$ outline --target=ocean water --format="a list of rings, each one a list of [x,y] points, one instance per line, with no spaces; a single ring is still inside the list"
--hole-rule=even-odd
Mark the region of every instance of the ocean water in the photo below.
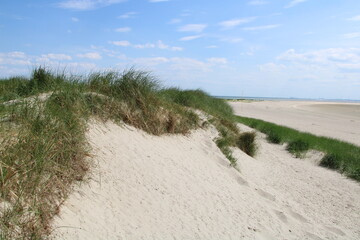
[[[230,96],[214,96],[212,97],[223,99],[230,99],[237,100],[235,99],[247,100],[251,100],[266,101],[264,100],[273,101],[309,101],[328,102],[345,102],[356,103],[360,103],[360,100],[344,99],[323,99],[303,98],[282,98],[262,97],[250,97]]]

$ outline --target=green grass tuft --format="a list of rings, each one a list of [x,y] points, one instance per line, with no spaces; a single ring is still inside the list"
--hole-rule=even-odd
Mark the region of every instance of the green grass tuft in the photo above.
[[[308,143],[301,139],[297,139],[297,140],[292,141],[288,144],[286,149],[291,153],[295,155],[298,158],[302,157],[303,153],[310,149],[310,145]]]
[[[255,143],[256,133],[254,132],[241,133],[237,140],[236,145],[249,156],[254,156],[256,152],[257,148]]]

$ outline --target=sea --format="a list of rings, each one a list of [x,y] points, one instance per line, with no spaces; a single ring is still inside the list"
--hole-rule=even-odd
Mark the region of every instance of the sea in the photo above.
[[[233,100],[244,100],[267,101],[309,101],[328,102],[334,102],[353,103],[360,103],[360,100],[346,99],[329,99],[317,98],[319,99],[313,98],[286,98],[266,97],[253,97],[235,96],[213,96],[213,97],[222,99]]]

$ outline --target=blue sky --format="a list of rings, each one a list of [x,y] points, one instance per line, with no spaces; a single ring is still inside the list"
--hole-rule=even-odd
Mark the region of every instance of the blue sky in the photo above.
[[[51,67],[56,70],[65,68],[68,72],[75,74],[114,69],[121,70],[134,66],[139,69],[151,71],[167,86],[177,86],[183,88],[200,88],[214,95],[241,96],[284,97],[360,99],[360,0],[229,0],[225,1],[193,0],[50,0],[13,0],[0,2],[0,76],[28,75],[35,66],[43,65]]]

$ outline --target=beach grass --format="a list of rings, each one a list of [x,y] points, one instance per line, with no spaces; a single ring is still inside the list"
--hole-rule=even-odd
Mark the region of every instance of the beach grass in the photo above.
[[[68,75],[63,72],[54,73],[49,68],[39,67],[34,70],[29,78],[15,77],[0,80],[0,186],[0,239],[43,239],[50,231],[49,223],[52,217],[59,211],[59,207],[68,194],[74,182],[83,180],[86,172],[91,164],[89,160],[89,150],[85,136],[89,119],[96,118],[102,121],[111,120],[118,123],[125,122],[154,135],[169,133],[185,134],[191,130],[201,127],[198,115],[192,109],[199,109],[210,116],[209,122],[213,123],[221,134],[215,141],[232,165],[236,165],[236,159],[232,157],[231,147],[238,147],[245,151],[247,145],[237,144],[237,140],[242,135],[236,127],[231,107],[222,100],[213,98],[201,90],[185,90],[164,88],[150,73],[131,69],[121,72],[98,72],[83,76]]]
[[[237,121],[256,129],[268,135],[268,140],[273,143],[288,143],[287,150],[296,155],[297,156],[309,149],[317,150],[325,153],[326,154],[319,164],[321,166],[336,170],[355,180],[360,181],[360,147],[350,143],[331,138],[318,136],[309,133],[298,131],[294,129],[257,119],[244,117],[240,116],[236,116]]]

